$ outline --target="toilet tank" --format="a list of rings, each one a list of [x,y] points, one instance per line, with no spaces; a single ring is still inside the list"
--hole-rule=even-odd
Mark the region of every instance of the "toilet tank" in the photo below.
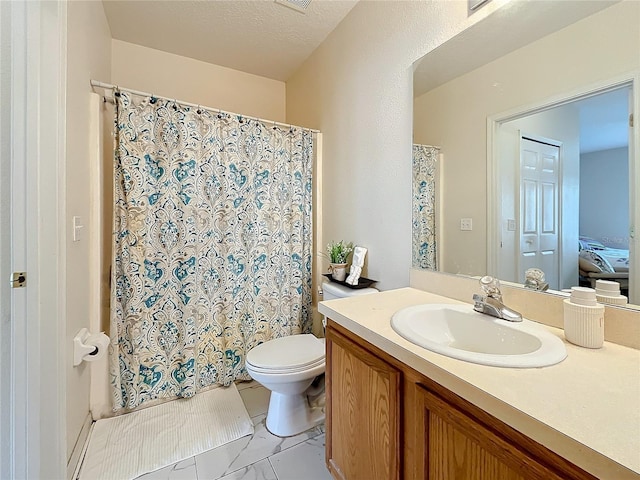
[[[344,298],[377,293],[377,289],[369,287],[370,288],[354,289],[343,286],[333,282],[324,282],[322,287],[323,293],[323,300],[331,300],[340,298]]]

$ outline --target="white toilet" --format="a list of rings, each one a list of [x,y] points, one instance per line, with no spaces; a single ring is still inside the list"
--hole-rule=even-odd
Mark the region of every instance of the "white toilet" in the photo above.
[[[267,429],[275,435],[283,437],[295,435],[310,428],[324,419],[324,411],[314,411],[309,407],[305,393],[315,378],[325,372],[325,350],[324,341],[310,334],[305,334],[277,338],[259,345],[249,351],[246,357],[246,369],[252,378],[271,391],[266,423]]]
[[[282,437],[296,435],[322,422],[325,416],[324,407],[312,407],[309,403],[307,395],[316,394],[323,389],[323,385],[311,385],[317,377],[325,372],[325,341],[310,334],[303,334],[274,339],[259,345],[249,351],[246,357],[246,370],[252,378],[271,391],[270,400],[266,421],[266,427],[273,434]],[[372,288],[360,289],[351,289],[332,283],[323,283],[324,300],[374,293],[378,291]]]
[[[357,289],[349,288],[333,282],[323,282],[323,301],[333,300],[336,299],[378,293],[378,290],[370,287]]]

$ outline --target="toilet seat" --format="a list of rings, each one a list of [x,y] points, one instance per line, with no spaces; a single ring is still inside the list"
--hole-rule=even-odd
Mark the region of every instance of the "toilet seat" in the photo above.
[[[324,358],[312,364],[301,367],[287,368],[264,368],[256,366],[247,362],[247,368],[254,372],[259,373],[274,375],[285,375],[302,372],[315,368],[319,366],[324,366],[325,362]]]
[[[325,351],[324,342],[311,334],[303,334],[284,337],[271,340],[255,347],[248,352],[246,359],[247,367],[256,372],[268,374],[285,374],[303,372],[325,364]]]

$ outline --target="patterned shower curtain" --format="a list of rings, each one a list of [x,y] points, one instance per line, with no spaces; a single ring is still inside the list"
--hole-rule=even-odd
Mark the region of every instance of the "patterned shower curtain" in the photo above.
[[[412,174],[412,266],[416,268],[437,270],[436,259],[435,209],[435,188],[437,159],[439,152],[439,148],[431,146],[413,144]]]
[[[269,339],[311,331],[311,259],[312,133],[298,128],[281,128],[263,122],[182,105],[178,102],[152,97],[144,97],[122,90],[116,91],[115,190],[111,323],[112,351],[110,368],[113,388],[114,410],[131,409],[151,400],[190,396],[213,384],[228,385],[236,379],[248,379],[244,361],[247,350]]]

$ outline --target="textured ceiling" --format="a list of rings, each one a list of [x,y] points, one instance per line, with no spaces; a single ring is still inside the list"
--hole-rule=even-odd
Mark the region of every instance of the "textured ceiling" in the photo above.
[[[113,38],[124,41],[184,56],[277,80],[286,81],[302,64],[356,4],[358,0],[312,0],[304,14],[270,0],[210,0],[206,1],[174,0],[168,1],[146,0],[127,1],[117,0],[102,0]]]

